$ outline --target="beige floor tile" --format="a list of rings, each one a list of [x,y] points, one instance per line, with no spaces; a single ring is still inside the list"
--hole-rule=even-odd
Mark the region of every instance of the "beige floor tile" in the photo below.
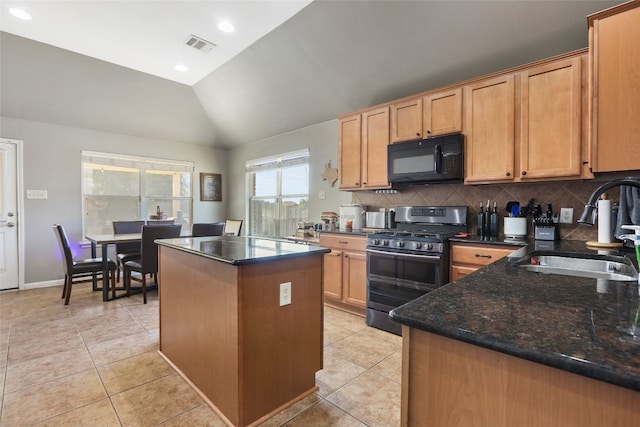
[[[143,332],[138,334],[125,336],[107,341],[104,341],[88,347],[90,353],[97,367],[99,366],[118,361],[135,355],[158,350],[158,341],[156,337],[146,332]]]
[[[81,349],[86,347],[78,332],[74,330],[67,335],[60,335],[52,337],[44,337],[37,340],[23,340],[16,342],[11,341],[9,345],[9,350],[8,361],[9,365],[49,355],[63,352],[74,349]]]
[[[355,315],[347,312],[330,307],[325,306],[324,316],[325,323],[328,323],[340,326],[355,332],[368,328],[364,317]]]
[[[51,340],[62,335],[67,335],[71,332],[75,332],[77,328],[73,319],[69,314],[64,317],[37,324],[31,323],[14,324],[11,329],[11,342],[14,343],[25,341],[30,341],[43,339],[46,340]]]
[[[366,372],[325,399],[370,426],[391,427],[400,425],[400,399],[401,387],[399,383],[393,382],[382,376],[370,372]]]
[[[319,388],[318,394],[323,397],[326,397],[366,371],[366,369],[340,357],[330,350],[325,350],[323,363],[324,368],[316,373],[316,384]]]
[[[355,333],[352,329],[346,328],[342,325],[325,321],[324,328],[324,347],[328,346],[334,343]]]
[[[399,383],[401,382],[402,364],[402,350],[398,350],[370,369],[370,372],[378,374],[383,376],[392,381]]]
[[[81,330],[80,333],[86,345],[91,346],[107,341],[132,335],[135,335],[146,332],[128,313],[126,313],[127,319],[108,321],[103,324],[94,326],[88,329]]]
[[[86,348],[82,347],[78,347],[69,350],[56,353],[48,354],[38,358],[12,362],[7,368],[6,381],[5,385],[7,394],[21,389],[94,368],[93,363]]]
[[[278,427],[297,416],[321,400],[321,399],[315,392],[281,411],[259,425],[261,427]]]
[[[225,427],[227,426],[217,414],[206,404],[203,404],[199,406],[173,418],[167,421],[160,423],[159,426],[164,427],[182,427],[187,426],[210,427]]]
[[[103,328],[110,324],[122,322],[133,322],[134,318],[126,307],[118,306],[113,305],[113,308],[106,309],[98,311],[86,311],[79,313],[74,313],[73,316],[77,324],[78,328],[81,332],[101,327]],[[109,305],[113,302],[105,302],[104,305]]]
[[[77,427],[117,427],[121,426],[116,413],[109,399],[104,399],[70,411],[54,417],[34,425],[40,427],[66,427],[70,426]]]
[[[99,366],[98,371],[108,393],[111,396],[157,379],[174,373],[175,372],[169,365],[157,352],[154,351],[134,356],[107,365]]]
[[[202,400],[186,382],[176,374],[173,374],[110,397],[124,427],[125,426],[147,426],[156,425],[186,412],[203,404]]]
[[[321,400],[315,405],[283,425],[290,427],[325,427],[329,426],[336,427],[362,427],[367,425],[340,409],[325,400]]]
[[[401,340],[395,340],[401,338],[392,334],[369,327],[368,328],[353,334],[343,339],[328,347],[332,352],[341,357],[364,368],[368,369],[380,362],[401,347]]]
[[[28,425],[43,421],[52,417],[103,399],[108,397],[94,368],[82,372],[14,392],[5,394],[3,407],[2,424],[8,426]]]

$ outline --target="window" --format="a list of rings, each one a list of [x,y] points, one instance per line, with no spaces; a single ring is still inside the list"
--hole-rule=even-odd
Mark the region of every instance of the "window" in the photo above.
[[[249,205],[248,210],[248,234],[252,235],[281,237],[295,235],[298,222],[308,220],[309,214],[308,206],[309,202],[309,150],[305,149],[276,157],[254,160],[246,163]]]
[[[94,152],[82,151],[83,229],[85,234],[109,234],[113,232],[112,220],[146,220],[157,212],[158,208],[170,219],[174,219],[176,224],[181,223],[183,234],[189,234],[192,205],[192,175],[194,167],[193,162],[185,162]]]

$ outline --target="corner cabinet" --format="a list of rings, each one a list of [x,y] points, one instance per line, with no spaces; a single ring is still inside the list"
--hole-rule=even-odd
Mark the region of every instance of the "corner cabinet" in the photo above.
[[[342,234],[320,233],[320,246],[332,249],[332,252],[324,254],[323,283],[325,303],[360,315],[364,315],[366,307],[366,236],[349,236]]]
[[[593,154],[593,172],[640,170],[640,146],[639,140],[640,130],[640,0],[621,4],[588,17],[590,54],[589,58],[590,78],[589,84],[591,105],[590,131]]]
[[[389,106],[366,111],[361,114],[357,114],[341,118],[339,124],[339,188],[345,190],[361,190],[389,188],[387,172],[387,146],[389,142]]]
[[[450,280],[455,281],[471,273],[508,255],[519,248],[515,246],[488,245],[479,243],[459,243],[453,242],[450,249],[451,251],[450,258],[451,262],[450,271]]]

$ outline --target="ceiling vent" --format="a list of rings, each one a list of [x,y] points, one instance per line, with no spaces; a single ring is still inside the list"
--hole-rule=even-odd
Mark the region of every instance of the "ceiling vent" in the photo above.
[[[216,45],[199,37],[192,35],[190,35],[185,42],[185,44],[203,52],[206,53],[210,52]]]

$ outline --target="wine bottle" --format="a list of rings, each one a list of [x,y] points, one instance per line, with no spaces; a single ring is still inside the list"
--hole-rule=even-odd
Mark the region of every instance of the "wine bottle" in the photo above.
[[[490,231],[489,235],[492,237],[497,237],[498,235],[498,227],[499,221],[497,209],[497,203],[498,202],[494,201],[493,208],[490,218]]]
[[[485,236],[485,218],[482,201],[480,203],[478,216],[477,223],[477,234],[480,238]]]

